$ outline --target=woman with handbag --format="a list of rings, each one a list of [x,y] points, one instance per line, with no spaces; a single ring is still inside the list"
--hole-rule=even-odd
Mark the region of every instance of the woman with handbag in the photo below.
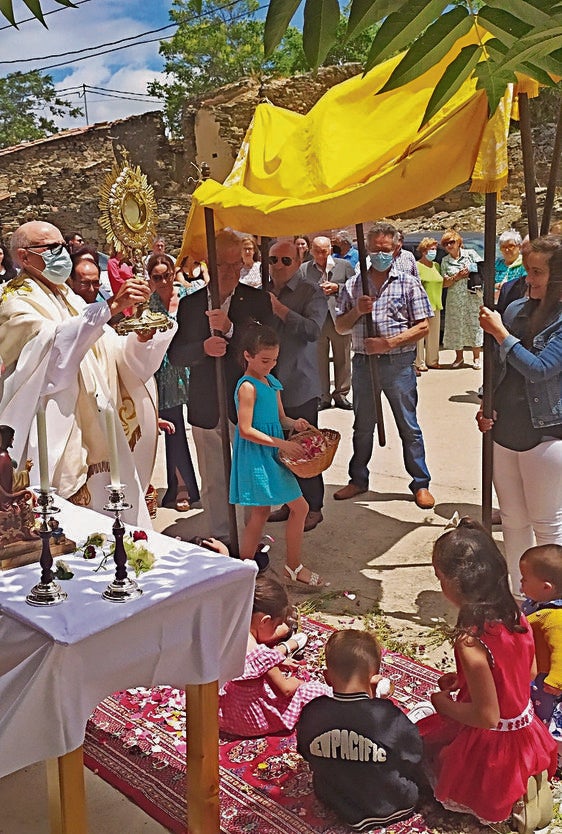
[[[464,364],[464,348],[471,348],[473,355],[473,368],[479,370],[481,367],[480,354],[483,343],[483,333],[478,321],[479,310],[482,299],[481,292],[475,288],[471,277],[478,274],[477,263],[482,259],[475,250],[462,248],[463,240],[457,231],[449,229],[442,235],[441,246],[447,253],[441,263],[441,272],[443,279],[443,285],[447,290],[443,344],[444,349],[453,349],[457,353],[451,368],[461,368]]]

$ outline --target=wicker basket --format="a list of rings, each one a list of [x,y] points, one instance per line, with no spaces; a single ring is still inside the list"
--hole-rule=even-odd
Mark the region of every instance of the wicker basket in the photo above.
[[[301,478],[308,478],[316,476],[326,470],[331,464],[335,455],[341,436],[338,431],[330,429],[309,429],[292,435],[290,439],[299,442],[308,438],[321,436],[325,448],[317,454],[311,459],[295,461],[281,452],[279,454],[280,461],[292,471],[297,476]]]

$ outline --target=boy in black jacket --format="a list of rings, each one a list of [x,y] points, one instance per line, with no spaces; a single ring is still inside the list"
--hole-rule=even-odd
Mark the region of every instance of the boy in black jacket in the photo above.
[[[326,680],[334,689],[333,697],[322,696],[305,705],[297,726],[297,750],[308,761],[312,771],[314,791],[319,799],[338,813],[356,832],[387,825],[407,817],[413,813],[418,797],[418,789],[415,777],[422,754],[422,744],[416,727],[392,702],[374,697],[380,665],[381,651],[375,636],[367,632],[355,630],[342,630],[331,635],[326,645]]]

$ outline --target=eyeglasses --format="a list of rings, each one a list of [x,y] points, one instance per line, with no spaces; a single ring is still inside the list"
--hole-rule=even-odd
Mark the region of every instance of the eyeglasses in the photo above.
[[[269,255],[269,263],[275,265],[280,260],[282,264],[286,266],[290,266],[293,262],[293,258],[286,256],[279,257],[274,255]]]
[[[173,277],[171,273],[164,273],[166,274],[158,275],[152,275],[150,276],[151,280],[152,280],[157,283],[163,281],[169,280]]]
[[[447,247],[453,245],[457,243],[457,241],[453,240],[449,240],[447,241],[443,241],[443,246]]]
[[[99,289],[100,287],[100,282],[98,281],[94,281],[90,282],[86,281],[78,281],[78,285],[82,288]]]
[[[50,251],[53,255],[57,256],[61,254],[64,248],[68,251],[68,245],[65,243],[58,243],[42,244],[38,243],[31,246],[23,247],[25,250],[30,251],[34,254],[43,254],[40,252],[35,252],[36,249],[46,250]]]

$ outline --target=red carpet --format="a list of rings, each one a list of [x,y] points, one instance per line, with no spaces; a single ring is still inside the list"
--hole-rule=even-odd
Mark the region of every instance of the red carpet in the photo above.
[[[142,808],[162,825],[179,834],[186,832],[185,789],[185,734],[184,693],[168,687],[117,692],[99,705],[88,723],[84,748],[86,765]],[[350,830],[338,822],[335,816],[315,799],[307,766],[296,752],[294,735],[244,740],[221,739],[220,753],[221,777],[221,833],[232,834],[345,834]],[[435,688],[440,673],[397,654],[386,653],[382,672],[395,684],[394,700],[406,710],[425,699]],[[331,628],[305,619],[301,627],[310,634],[306,651],[307,669],[311,677],[317,678],[323,667],[323,647]],[[405,822],[393,825],[388,834],[424,833],[435,829],[435,821],[427,824],[419,813]]]

